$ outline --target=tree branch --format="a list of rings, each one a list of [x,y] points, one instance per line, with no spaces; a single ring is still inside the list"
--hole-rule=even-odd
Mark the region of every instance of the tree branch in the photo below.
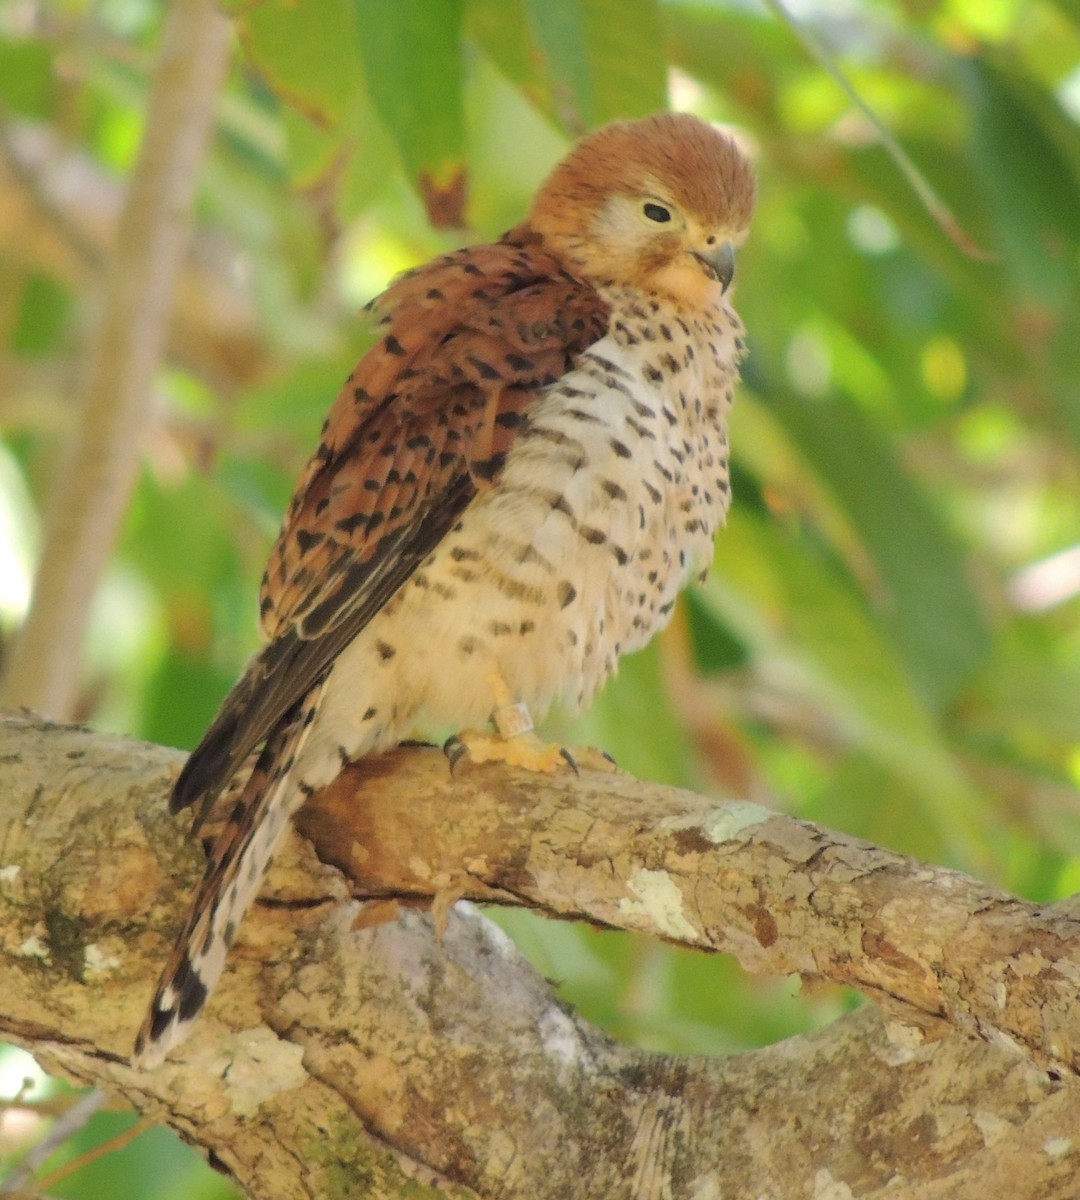
[[[218,90],[227,65],[230,26],[211,0],[191,0],[170,6],[148,109],[144,140],[128,194],[109,273],[100,326],[89,362],[76,439],[52,498],[46,540],[28,617],[16,640],[0,693],[7,704],[25,704],[63,717],[70,712],[78,685],[77,670],[92,596],[115,541],[135,478],[150,417],[151,386],[162,355],[175,276],[188,235],[199,164],[212,125]]]
[[[123,1095],[203,1148],[254,1197],[357,1195],[435,1195],[472,1195],[541,1200],[593,1197],[694,1200],[717,1196],[983,1198],[988,1192],[1068,1198],[1075,1192],[1075,1082],[1049,1077],[1017,1050],[1075,1072],[1077,1021],[1068,995],[1080,955],[1068,953],[1074,918],[1061,907],[1041,911],[950,872],[934,870],[751,805],[725,804],[618,776],[538,778],[496,767],[472,768],[451,781],[438,751],[405,750],[356,768],[304,810],[303,826],[322,853],[345,869],[357,894],[444,902],[461,893],[652,932],[704,948],[732,948],[752,969],[799,970],[858,984],[887,1001],[889,1016],[870,1005],[816,1034],[720,1061],[666,1057],[617,1044],[566,1010],[493,927],[468,906],[453,907],[441,938],[430,915],[406,907],[398,921],[357,929],[357,907],[337,870],[319,863],[305,840],[290,839],[263,902],[245,925],[220,992],[176,1059],[153,1073],[132,1072],[125,1055],[202,857],[164,813],[164,798],[181,757],[175,752],[22,718],[0,722],[0,1034],[31,1048],[48,1068]],[[951,1023],[993,1041],[950,1032]]]

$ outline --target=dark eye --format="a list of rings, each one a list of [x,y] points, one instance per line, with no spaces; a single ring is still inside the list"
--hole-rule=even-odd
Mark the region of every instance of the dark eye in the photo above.
[[[659,223],[665,223],[671,221],[671,213],[668,208],[658,204],[649,202],[645,204],[643,210],[646,217]]]

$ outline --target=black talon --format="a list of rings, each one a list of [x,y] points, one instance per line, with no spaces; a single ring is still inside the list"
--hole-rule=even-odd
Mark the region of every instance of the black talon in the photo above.
[[[467,744],[456,734],[450,736],[443,745],[443,751],[448,760],[451,775],[453,775],[462,758],[466,756],[468,752]]]
[[[580,777],[580,772],[577,763],[569,749],[565,747],[560,747],[560,755],[567,763],[573,771],[576,776]]]

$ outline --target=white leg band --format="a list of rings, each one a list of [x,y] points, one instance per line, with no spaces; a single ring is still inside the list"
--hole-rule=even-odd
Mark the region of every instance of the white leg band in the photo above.
[[[492,712],[491,719],[499,735],[504,738],[509,738],[532,731],[534,727],[528,708],[522,701],[511,704],[499,706]]]

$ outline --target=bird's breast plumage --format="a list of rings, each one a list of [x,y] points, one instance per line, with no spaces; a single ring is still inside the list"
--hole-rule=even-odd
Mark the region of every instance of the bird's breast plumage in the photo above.
[[[519,429],[498,481],[475,498],[436,550],[337,661],[328,683],[312,751],[336,769],[342,757],[378,750],[420,728],[457,728],[486,722],[492,703],[491,675],[496,672],[536,716],[557,702],[576,709],[615,671],[620,655],[642,647],[668,621],[678,592],[711,561],[714,536],[726,513],[729,499],[727,419],[742,350],[742,325],[725,301],[704,312],[682,311],[654,296],[617,291],[605,297],[612,307],[607,334],[579,355],[571,370],[549,387]]]

